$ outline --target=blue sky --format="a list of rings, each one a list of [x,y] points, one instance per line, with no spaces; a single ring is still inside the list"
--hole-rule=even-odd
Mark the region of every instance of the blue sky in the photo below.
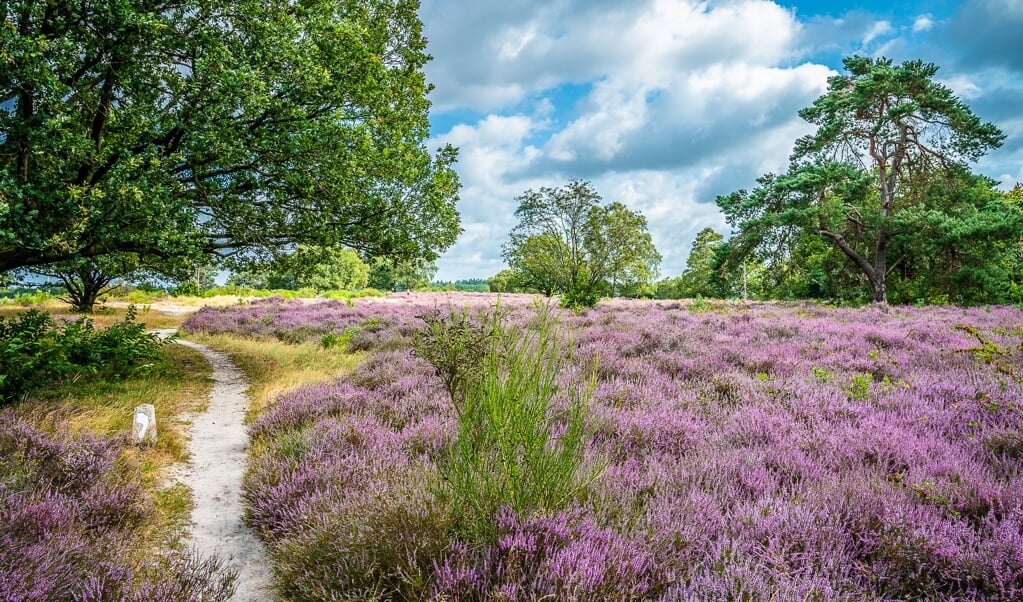
[[[784,170],[795,139],[811,130],[796,113],[826,91],[826,78],[840,71],[842,58],[855,54],[930,61],[941,67],[937,79],[954,90],[980,117],[999,126],[1008,135],[1004,145],[974,166],[1010,189],[1023,175],[1023,0],[812,2],[649,0],[626,2],[603,0],[423,0],[420,11],[433,60],[426,68],[428,80],[434,85],[431,146],[449,143],[460,148],[462,237],[438,262],[440,280],[490,276],[505,268],[500,249],[514,223],[515,198],[527,190],[589,179],[606,201],[620,201],[646,215],[654,241],[663,256],[662,277],[681,274],[695,233],[708,226],[726,235],[729,229],[713,201],[716,196],[752,186],[758,174]]]

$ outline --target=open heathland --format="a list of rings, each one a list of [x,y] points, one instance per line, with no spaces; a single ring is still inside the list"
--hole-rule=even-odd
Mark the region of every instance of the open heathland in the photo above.
[[[58,316],[36,312],[4,315],[4,368],[0,373],[7,390],[21,392],[0,411],[0,600],[25,602],[58,600],[213,601],[230,599],[233,577],[219,559],[186,549],[186,529],[191,508],[191,492],[183,485],[164,486],[163,469],[188,458],[183,427],[188,414],[199,411],[208,391],[208,368],[197,353],[179,346],[163,346],[142,324],[112,313],[97,316],[98,327],[76,315],[72,322],[59,317],[60,308],[46,307]],[[144,402],[153,404],[160,419],[157,443],[138,446],[129,440],[134,405]]]
[[[244,493],[252,524],[273,555],[280,592],[289,600],[360,599],[510,600],[743,600],[1023,599],[1023,321],[1020,308],[891,307],[833,308],[809,304],[608,302],[558,318],[529,298],[462,294],[397,296],[347,303],[302,304],[277,300],[200,311],[184,324],[186,331],[320,344],[323,353],[367,352],[367,360],[342,378],[281,393],[251,424],[254,454]],[[527,502],[518,488],[544,487],[543,471],[572,466],[566,495],[539,494]],[[516,394],[515,374],[528,368],[545,378],[556,368],[551,388]],[[539,410],[533,423],[487,400],[493,398]],[[585,432],[585,446],[575,461],[565,439]],[[484,521],[476,511],[504,499]],[[556,334],[559,351],[542,345],[549,333]],[[481,472],[498,473],[508,477],[496,485]],[[573,425],[581,410],[587,426],[580,432]],[[547,437],[534,457],[534,436]],[[472,442],[478,464],[465,452]]]

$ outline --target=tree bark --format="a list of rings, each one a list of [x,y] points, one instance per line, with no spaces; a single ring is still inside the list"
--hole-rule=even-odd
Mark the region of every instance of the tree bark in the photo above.
[[[876,246],[874,266],[874,276],[871,280],[873,298],[872,301],[877,304],[887,305],[887,289],[886,285],[887,267],[887,248],[891,238],[888,232],[881,228],[878,232],[878,237]]]

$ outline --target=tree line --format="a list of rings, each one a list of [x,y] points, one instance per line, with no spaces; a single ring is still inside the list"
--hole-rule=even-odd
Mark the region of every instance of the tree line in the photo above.
[[[429,59],[415,0],[320,0],[316,2],[187,0],[146,3],[12,0],[0,8],[0,277],[31,273],[62,282],[76,306],[85,310],[119,277],[201,282],[199,276],[230,269],[236,283],[316,288],[375,286],[385,290],[430,286],[437,259],[460,234],[455,148],[427,151],[429,100],[423,68]],[[560,187],[526,191],[517,199],[516,224],[501,252],[509,268],[487,280],[490,290],[557,294],[568,305],[592,305],[600,296],[752,296],[884,302],[1020,302],[1023,298],[1021,189],[1003,192],[969,166],[1006,138],[934,78],[938,67],[923,62],[851,57],[820,98],[800,113],[817,131],[796,141],[787,172],[760,176],[756,187],[716,198],[732,232],[698,234],[684,274],[658,281],[659,256],[643,215],[616,201],[605,203],[590,182],[574,180]]]
[[[575,303],[577,290],[586,290],[583,302],[592,302],[592,292],[637,293],[666,298],[706,296],[796,299],[812,298],[854,303],[1023,303],[1023,187],[1000,192],[995,181],[971,171],[970,164],[1001,144],[1006,136],[995,125],[981,121],[949,88],[935,81],[937,66],[920,61],[894,62],[856,56],[844,60],[846,73],[829,78],[827,92],[798,114],[818,129],[796,141],[787,172],[760,176],[756,188],[719,196],[716,201],[732,230],[729,238],[707,227],[696,236],[683,274],[662,280],[650,291],[657,256],[645,232],[645,220],[616,220],[621,227],[602,231],[565,206],[566,196],[582,204],[593,192],[577,182],[557,191],[529,192],[520,199],[519,222],[504,250],[510,269],[491,279],[496,288],[531,288],[543,293],[559,292]],[[613,233],[624,233],[633,246],[615,247]],[[546,207],[557,207],[560,213],[552,217]],[[585,261],[600,258],[595,268]]]

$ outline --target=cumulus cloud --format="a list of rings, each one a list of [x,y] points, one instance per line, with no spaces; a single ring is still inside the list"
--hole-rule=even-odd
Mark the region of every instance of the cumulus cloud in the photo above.
[[[489,276],[501,269],[500,246],[514,224],[515,198],[530,188],[562,185],[575,178],[590,179],[607,201],[618,200],[647,216],[654,241],[665,258],[661,274],[676,275],[683,269],[693,236],[705,226],[727,234],[727,226],[713,201],[716,196],[752,186],[757,175],[786,169],[793,142],[811,129],[796,113],[823,93],[840,57],[853,54],[886,55],[898,60],[920,58],[951,66],[939,75],[986,120],[993,120],[1010,133],[1009,148],[1017,139],[1019,79],[1005,78],[1014,63],[1023,61],[1023,4],[1016,0],[968,0],[954,16],[916,13],[882,18],[860,9],[831,16],[808,16],[766,0],[640,0],[628,3],[606,0],[508,0],[499,3],[464,0],[423,0],[421,12],[434,60],[428,67],[435,115],[454,126],[438,132],[432,143],[450,143],[461,148],[458,170],[463,184],[460,207],[465,233],[439,264],[441,278]],[[980,164],[985,173],[1016,175],[1021,154],[1003,149]],[[953,60],[950,47],[961,48],[960,60]],[[479,115],[466,122],[460,115]]]
[[[716,6],[689,0],[653,0],[628,4],[592,1],[472,3],[459,0],[425,1],[421,10],[435,59],[427,68],[428,78],[437,86],[432,98],[439,111],[452,106],[489,110],[510,106],[535,92],[566,82],[579,82],[614,76],[646,83],[675,71],[701,65],[711,58],[718,61],[745,60],[772,63],[789,57],[791,42],[800,27],[791,12],[765,0],[745,0]]]
[[[530,188],[561,185],[574,178],[590,179],[607,200],[619,200],[649,217],[653,239],[665,257],[664,274],[680,273],[693,236],[705,226],[726,230],[713,198],[751,182],[759,169],[784,169],[793,140],[806,129],[795,113],[823,91],[830,69],[814,64],[795,64],[802,27],[792,11],[765,0],[742,0],[717,4],[685,0],[655,0],[633,3],[567,1],[550,3],[512,2],[500,7],[448,0],[423,3],[423,15],[435,60],[428,75],[437,88],[431,97],[438,111],[455,108],[494,113],[474,124],[459,124],[434,140],[460,147],[461,205],[465,234],[439,264],[442,272],[463,277],[498,271],[501,244],[514,224],[515,197]],[[558,90],[564,85],[584,85],[581,96],[561,99]]]

